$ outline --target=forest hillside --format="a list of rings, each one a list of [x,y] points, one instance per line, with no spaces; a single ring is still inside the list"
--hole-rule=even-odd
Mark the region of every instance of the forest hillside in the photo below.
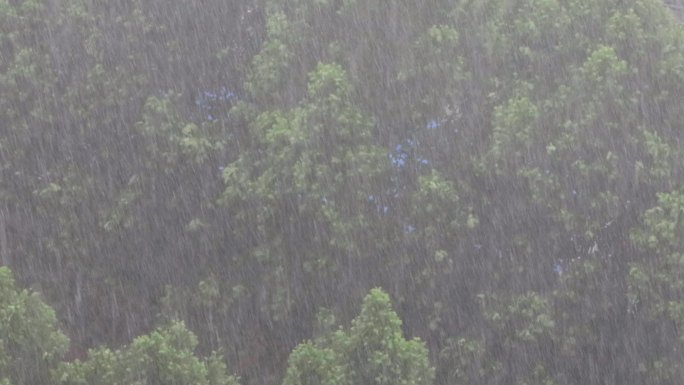
[[[681,383],[684,373],[684,33],[681,0],[637,0],[0,0],[0,266],[0,385],[277,384],[665,385]]]

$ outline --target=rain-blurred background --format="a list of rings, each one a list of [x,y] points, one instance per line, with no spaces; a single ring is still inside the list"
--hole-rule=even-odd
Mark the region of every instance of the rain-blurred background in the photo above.
[[[0,0],[0,266],[0,385],[46,384],[367,385],[469,384],[534,385],[682,384],[684,373],[684,0],[369,0]]]

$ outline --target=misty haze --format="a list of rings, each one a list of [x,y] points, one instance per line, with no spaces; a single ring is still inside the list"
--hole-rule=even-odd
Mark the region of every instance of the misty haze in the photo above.
[[[0,385],[684,385],[684,0],[0,0]]]

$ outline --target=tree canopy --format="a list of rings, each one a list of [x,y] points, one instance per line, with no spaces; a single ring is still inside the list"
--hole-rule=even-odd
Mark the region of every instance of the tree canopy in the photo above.
[[[684,26],[660,0],[207,0],[196,2],[177,0],[0,0],[0,264],[13,269],[19,290],[5,267],[0,272],[0,384],[69,383],[150,383],[255,384],[303,383],[508,384],[673,384],[682,378],[684,307],[684,229],[680,221],[684,205]],[[66,334],[81,361],[62,359],[67,349]]]

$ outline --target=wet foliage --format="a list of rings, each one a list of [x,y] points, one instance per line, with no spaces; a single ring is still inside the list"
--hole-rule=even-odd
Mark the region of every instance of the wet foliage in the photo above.
[[[463,0],[369,0],[0,0],[0,264],[0,380],[0,384],[287,384],[677,384],[684,376],[684,117],[684,31],[679,0]]]

